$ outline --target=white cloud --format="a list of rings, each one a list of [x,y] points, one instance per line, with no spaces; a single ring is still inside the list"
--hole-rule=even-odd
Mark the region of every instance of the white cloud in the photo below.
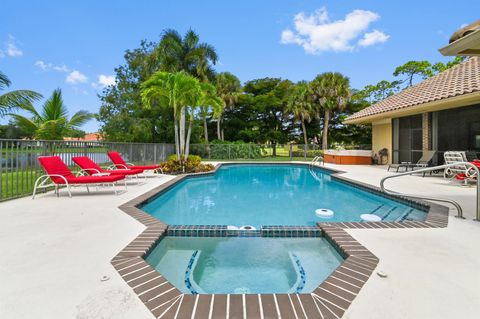
[[[115,76],[113,75],[104,75],[102,74],[98,76],[98,83],[101,87],[105,87],[111,85],[115,85]]]
[[[358,45],[364,47],[370,46],[379,43],[383,43],[387,41],[390,37],[390,36],[382,32],[377,30],[373,30],[372,32],[366,33],[364,34],[363,38],[358,41]]]
[[[72,84],[84,83],[87,82],[88,78],[88,77],[77,70],[73,70],[68,74],[66,78],[66,82]]]
[[[61,65],[55,65],[51,63],[48,63],[41,60],[37,60],[35,63],[35,65],[44,71],[49,71],[54,70],[54,71],[67,73],[71,71],[65,64]]]
[[[355,40],[363,35],[362,43],[370,42],[374,39],[378,43],[383,39],[383,43],[387,40],[389,36],[379,31],[375,30],[369,33],[366,32],[370,24],[381,17],[374,12],[363,10],[355,10],[347,14],[343,20],[330,21],[326,7],[322,7],[310,15],[306,15],[303,11],[294,16],[294,31],[287,29],[281,33],[281,44],[294,44],[301,45],[308,54],[317,54],[327,51],[339,52],[352,51],[356,48]],[[376,32],[381,33],[384,37],[380,38]]]
[[[464,23],[460,25],[460,29],[465,27],[469,25],[468,23]]]
[[[0,58],[3,58],[7,56],[12,57],[18,57],[23,55],[23,51],[22,50],[18,48],[16,39],[13,35],[8,35],[8,39],[4,44],[4,50],[0,49]]]
[[[15,37],[11,35],[8,35],[8,39],[9,38],[6,44],[6,55],[10,56],[11,57],[18,57],[23,55],[23,51],[18,48],[17,45]]]

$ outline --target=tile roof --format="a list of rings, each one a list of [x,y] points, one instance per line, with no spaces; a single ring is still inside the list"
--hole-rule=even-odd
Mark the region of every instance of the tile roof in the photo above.
[[[348,121],[388,112],[422,104],[480,91],[480,57],[472,57],[464,62],[417,84],[370,106],[348,117],[345,121]]]

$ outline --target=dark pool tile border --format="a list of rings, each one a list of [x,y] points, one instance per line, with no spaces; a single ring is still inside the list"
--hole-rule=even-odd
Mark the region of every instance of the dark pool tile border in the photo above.
[[[346,172],[325,167],[313,166],[316,169],[330,172],[332,178],[349,185],[375,194],[386,198],[395,200],[412,206],[416,208],[427,212],[427,216],[425,221],[417,222],[410,221],[394,222],[382,222],[375,224],[371,222],[362,222],[340,223],[344,228],[414,228],[447,227],[448,223],[448,207],[417,199],[413,199],[405,196],[395,196],[383,193],[380,188],[369,184],[358,181],[342,176],[340,176]],[[309,163],[298,163],[258,162],[243,162],[239,163],[220,163],[214,166],[214,170],[207,172],[187,174],[182,174],[163,184],[158,186],[119,207],[122,209],[126,208],[132,211],[142,211],[138,208],[151,201],[180,182],[188,178],[202,177],[215,174],[219,168],[223,166],[240,165],[286,165],[309,166]]]
[[[134,240],[114,257],[111,262],[118,273],[133,290],[155,317],[160,318],[258,318],[260,313],[265,318],[292,318],[292,314],[299,318],[340,318],[354,299],[375,268],[379,259],[358,242],[343,229],[333,225],[323,224],[318,225],[319,230],[345,258],[344,262],[313,292],[308,294],[293,294],[215,295],[191,295],[183,294],[151,266],[144,259],[154,244],[167,234],[167,230],[163,222],[149,226]]]
[[[112,265],[156,318],[181,318],[185,317],[206,318],[257,318],[261,315],[265,318],[289,318],[293,314],[299,318],[319,318],[326,319],[341,318],[377,266],[379,259],[344,230],[350,228],[367,228],[371,229],[386,228],[429,228],[446,227],[448,223],[448,208],[440,205],[404,198],[409,204],[416,203],[421,207],[429,207],[426,221],[380,222],[317,223],[319,230],[346,259],[313,293],[307,294],[208,295],[187,295],[182,293],[145,261],[145,257],[156,243],[164,236],[168,235],[168,225],[141,210],[137,206],[145,203],[172,187],[187,177],[199,177],[214,174],[222,165],[218,164],[212,172],[184,175],[178,176],[171,180],[120,206],[121,210],[146,226],[145,230],[115,256],[111,261]],[[338,176],[341,172],[326,168],[320,168],[331,172],[333,177],[377,193],[379,189],[373,186],[348,179],[342,176]],[[295,226],[272,226],[265,230],[275,235],[275,231],[294,231]],[[281,165],[293,163],[278,163],[262,162],[266,165]],[[241,164],[229,163],[223,165],[247,165],[255,163],[243,162]],[[294,165],[309,165],[300,163]]]

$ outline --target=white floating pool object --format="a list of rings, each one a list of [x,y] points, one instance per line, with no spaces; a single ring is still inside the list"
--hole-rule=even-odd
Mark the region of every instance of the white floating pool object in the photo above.
[[[373,222],[377,222],[381,221],[381,218],[379,216],[372,214],[363,214],[359,217],[364,221]]]
[[[228,225],[227,228],[227,230],[238,230],[239,228],[239,227],[231,225]]]
[[[319,209],[317,209],[316,208],[315,213],[318,217],[327,218],[332,217],[334,214],[335,213],[331,210],[323,208]]]
[[[249,225],[245,225],[243,226],[242,227],[241,225],[240,230],[255,230],[257,229],[253,226]]]

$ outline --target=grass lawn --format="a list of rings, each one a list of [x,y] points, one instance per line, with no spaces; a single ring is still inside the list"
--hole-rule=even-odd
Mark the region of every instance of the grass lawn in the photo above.
[[[38,171],[31,171],[23,170],[21,171],[12,172],[6,173],[2,173],[1,178],[1,194],[0,201],[31,194],[33,191],[34,184],[37,177],[41,176],[42,172]]]

